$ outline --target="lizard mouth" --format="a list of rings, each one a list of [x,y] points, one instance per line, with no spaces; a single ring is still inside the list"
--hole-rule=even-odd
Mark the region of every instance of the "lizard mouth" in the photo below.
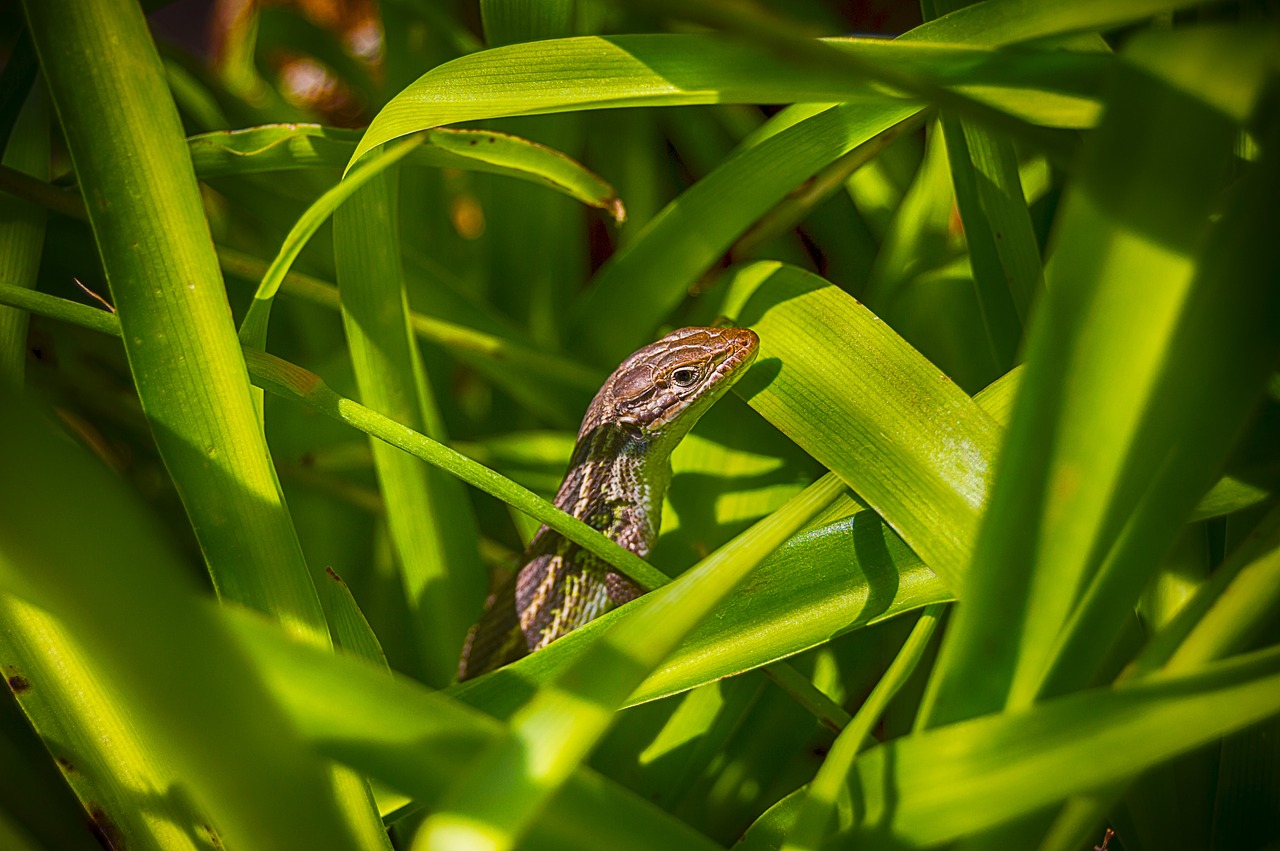
[[[699,396],[703,393],[715,390],[724,391],[738,379],[755,359],[758,352],[759,337],[750,329],[722,329],[726,332],[733,332],[731,336],[726,335],[731,344],[731,348],[713,367],[714,379],[708,381]]]

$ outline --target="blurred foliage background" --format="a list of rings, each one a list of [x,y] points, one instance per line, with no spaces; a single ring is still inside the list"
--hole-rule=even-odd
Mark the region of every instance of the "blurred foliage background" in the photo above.
[[[0,8],[0,385],[0,792],[0,848],[835,848],[1248,849],[1280,847],[1280,250],[1277,6],[1272,2],[952,2],[489,0],[176,0],[27,0]],[[723,321],[755,328],[761,359],[678,450],[649,586],[676,581],[508,669],[461,686],[451,682],[464,633],[540,522],[563,522],[549,506],[591,395],[624,355],[675,327]]]

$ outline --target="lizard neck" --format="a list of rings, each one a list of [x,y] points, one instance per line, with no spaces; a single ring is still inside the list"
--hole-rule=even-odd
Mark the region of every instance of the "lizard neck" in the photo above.
[[[584,430],[577,441],[568,472],[554,501],[557,506],[604,533],[624,547],[643,557],[647,555],[659,531],[663,498],[670,479],[670,448],[638,437],[618,424],[606,422]]]

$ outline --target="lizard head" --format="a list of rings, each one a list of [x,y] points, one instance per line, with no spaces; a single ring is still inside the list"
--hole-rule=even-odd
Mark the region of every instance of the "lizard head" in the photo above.
[[[677,330],[658,341],[640,349],[625,360],[606,382],[592,407],[598,407],[601,421],[614,421],[640,440],[680,439],[700,416],[744,373],[756,356],[759,340],[754,332],[748,329],[691,327]]]

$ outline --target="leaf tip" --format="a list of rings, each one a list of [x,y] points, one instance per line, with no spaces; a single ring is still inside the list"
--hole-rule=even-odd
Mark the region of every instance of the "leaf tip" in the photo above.
[[[614,195],[605,202],[604,208],[613,218],[615,224],[620,225],[626,222],[627,218],[627,214],[625,206],[620,197]]]

